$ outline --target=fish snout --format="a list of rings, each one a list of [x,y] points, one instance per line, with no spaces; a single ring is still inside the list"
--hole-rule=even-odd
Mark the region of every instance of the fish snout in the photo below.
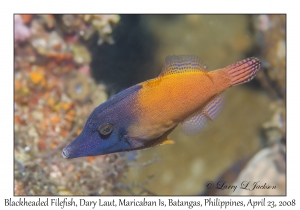
[[[70,156],[70,154],[67,148],[64,148],[62,152],[63,159],[64,158],[69,158]]]

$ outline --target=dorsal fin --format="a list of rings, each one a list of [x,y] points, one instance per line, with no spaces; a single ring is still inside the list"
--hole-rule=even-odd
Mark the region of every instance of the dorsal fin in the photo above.
[[[171,55],[173,56],[168,56],[166,57],[164,66],[160,75],[174,74],[187,72],[188,71],[202,71],[206,73],[208,73],[205,71],[206,67],[202,62],[198,56],[190,55],[181,55],[175,56],[177,55]]]

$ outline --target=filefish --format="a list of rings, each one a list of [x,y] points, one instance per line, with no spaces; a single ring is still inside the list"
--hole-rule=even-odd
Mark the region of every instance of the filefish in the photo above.
[[[147,148],[158,145],[173,144],[173,140],[168,139],[168,135],[179,123],[185,135],[192,135],[198,133],[204,128],[208,121],[214,121],[221,111],[224,101],[224,92],[227,88],[239,85],[248,82],[254,78],[260,68],[260,60],[254,57],[248,58],[223,68],[208,72],[203,64],[197,56],[187,55],[167,56],[162,71],[158,77],[140,83],[120,92],[104,103],[95,108],[88,118],[84,127],[79,136],[63,149],[62,156],[65,158],[73,158],[85,156],[93,156],[125,151],[129,151]]]

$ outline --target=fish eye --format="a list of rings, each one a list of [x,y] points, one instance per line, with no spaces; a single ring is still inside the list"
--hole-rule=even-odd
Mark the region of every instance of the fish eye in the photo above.
[[[98,130],[100,133],[102,135],[106,136],[110,134],[113,130],[113,125],[112,125],[108,123],[109,124],[106,124],[99,126]]]

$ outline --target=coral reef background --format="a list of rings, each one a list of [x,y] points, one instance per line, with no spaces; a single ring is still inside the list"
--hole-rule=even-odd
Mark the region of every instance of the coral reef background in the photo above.
[[[14,16],[15,28],[14,113],[15,135],[14,143],[15,177],[14,189],[15,195],[172,195],[243,195],[251,192],[243,190],[235,191],[218,189],[216,184],[212,189],[207,189],[207,182],[226,181],[227,185],[233,184],[240,185],[241,180],[258,181],[276,186],[276,190],[259,190],[251,191],[252,195],[285,195],[285,162],[286,127],[285,122],[286,62],[286,15],[38,15],[22,14]],[[216,121],[210,124],[200,133],[194,136],[185,136],[178,126],[170,136],[177,144],[164,146],[133,152],[67,160],[62,158],[60,150],[79,133],[91,111],[97,106],[119,91],[139,82],[155,77],[159,74],[166,56],[177,54],[194,54],[200,56],[209,70],[220,68],[247,57],[254,56],[262,60],[262,69],[255,80],[248,84],[228,90],[225,108]]]

